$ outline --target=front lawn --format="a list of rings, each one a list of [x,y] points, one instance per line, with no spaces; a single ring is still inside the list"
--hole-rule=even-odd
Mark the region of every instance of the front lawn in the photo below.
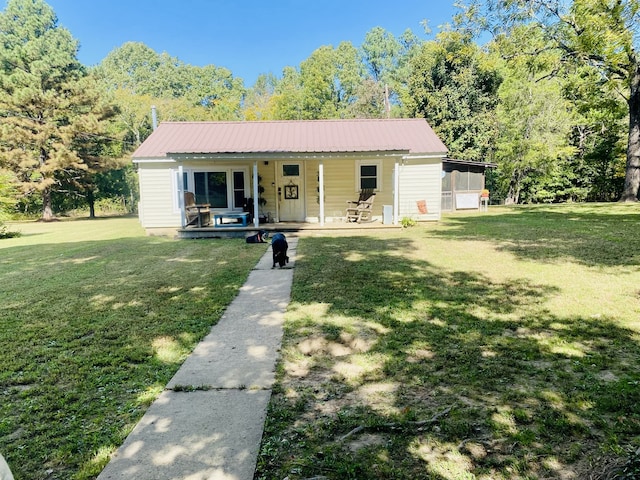
[[[21,237],[0,240],[0,412],[0,451],[8,461],[17,480],[96,478],[111,454],[120,444],[197,343],[217,321],[266,249],[258,245],[248,245],[242,240],[183,241],[144,236],[136,218],[111,218],[96,220],[11,224],[10,229],[21,231]]]
[[[302,238],[299,244],[291,303],[286,318],[285,337],[258,465],[257,479],[522,479],[575,479],[640,478],[640,417],[640,205],[614,205],[545,206],[495,209],[486,214],[450,215],[440,222],[392,232]]]
[[[301,237],[283,348],[256,476],[265,479],[492,479],[593,478],[635,478],[640,470],[640,459],[632,454],[640,445],[640,249],[638,205],[575,205],[492,210],[489,214],[450,215],[441,222],[390,232]],[[201,337],[207,334],[265,249],[239,240],[181,241],[143,236],[135,218],[11,225],[22,237],[0,240],[0,447],[18,479],[93,479]]]

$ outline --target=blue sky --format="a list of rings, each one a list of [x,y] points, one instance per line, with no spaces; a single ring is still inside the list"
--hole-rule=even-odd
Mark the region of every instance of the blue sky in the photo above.
[[[159,53],[166,52],[186,63],[200,66],[210,64],[228,68],[235,76],[243,78],[246,86],[251,86],[259,74],[271,72],[279,76],[286,65],[297,66],[317,48],[323,45],[337,46],[341,41],[350,41],[358,47],[367,32],[378,25],[399,37],[408,27],[422,39],[432,38],[425,33],[421,23],[425,19],[435,34],[439,25],[449,22],[456,11],[453,0],[263,0],[46,0],[56,12],[60,25],[66,27],[80,43],[79,60],[89,66],[97,64],[111,51],[128,41],[142,42]]]

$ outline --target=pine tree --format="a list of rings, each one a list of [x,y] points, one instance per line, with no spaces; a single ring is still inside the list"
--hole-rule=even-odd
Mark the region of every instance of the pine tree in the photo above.
[[[9,0],[5,11],[0,14],[0,166],[12,171],[17,179],[23,196],[42,195],[42,220],[54,220],[51,193],[64,188],[62,180],[72,172],[86,172],[92,169],[78,153],[76,148],[82,139],[96,131],[103,115],[96,111],[95,95],[86,95],[86,71],[77,59],[78,42],[74,40],[69,31],[59,26],[53,9],[42,0]]]

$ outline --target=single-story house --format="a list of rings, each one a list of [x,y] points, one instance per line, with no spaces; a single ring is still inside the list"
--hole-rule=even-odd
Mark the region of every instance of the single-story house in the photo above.
[[[195,194],[196,203],[209,204],[213,213],[243,212],[248,199],[259,199],[250,203],[256,229],[261,218],[271,222],[301,222],[320,223],[344,221],[347,202],[355,200],[363,189],[373,189],[376,193],[372,219],[398,224],[403,216],[421,220],[436,220],[440,219],[443,163],[448,150],[424,119],[362,119],[344,120],[225,122],[162,122],[133,154],[133,162],[137,165],[140,185],[139,215],[142,226],[148,230],[185,227],[184,191]]]

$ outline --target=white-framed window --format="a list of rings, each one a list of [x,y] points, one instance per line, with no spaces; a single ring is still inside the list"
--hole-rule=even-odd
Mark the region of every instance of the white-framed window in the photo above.
[[[382,191],[382,162],[378,161],[358,161],[356,164],[356,192],[365,189],[372,189],[375,191]]]
[[[209,204],[213,209],[228,210],[242,210],[245,198],[249,196],[249,177],[247,168],[208,168],[204,169],[184,169],[183,174],[183,189],[194,193],[196,204]],[[175,170],[174,181],[175,203],[176,207],[179,211],[179,191],[178,187],[179,177],[178,170]]]
[[[179,169],[172,169],[171,172],[172,185],[172,189],[174,193],[173,198],[173,207],[174,213],[180,213],[180,201],[179,197],[180,193],[179,184],[180,181],[179,176]],[[189,171],[183,169],[182,187],[182,191],[190,191],[189,186]]]

